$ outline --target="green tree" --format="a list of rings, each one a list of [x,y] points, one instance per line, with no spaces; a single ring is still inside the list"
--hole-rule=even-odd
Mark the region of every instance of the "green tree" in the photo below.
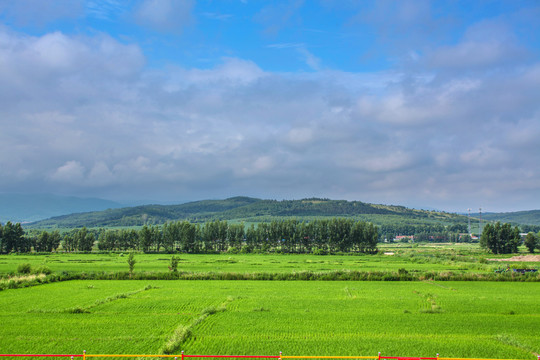
[[[60,245],[62,238],[62,237],[58,230],[54,230],[53,232],[49,234],[49,238],[48,249],[49,252],[56,251]]]
[[[89,232],[88,231],[85,226],[75,233],[75,242],[79,251],[87,251],[87,252],[91,251],[94,244],[95,238],[93,233]]]
[[[470,243],[472,240],[471,236],[468,234],[464,234],[466,235],[461,235],[460,240],[461,242],[466,243]]]
[[[117,231],[111,230],[105,230],[100,232],[98,239],[98,249],[101,250],[116,250],[118,247],[118,240]]]
[[[167,253],[173,253],[177,247],[178,248],[181,241],[181,228],[179,222],[168,222],[163,225],[163,244]]]
[[[151,227],[152,237],[152,243],[155,247],[155,251],[159,252],[163,242],[163,236],[161,231],[158,226],[153,226]]]
[[[139,247],[144,253],[148,252],[153,242],[152,232],[150,228],[146,225],[145,224],[138,234],[139,236]]]
[[[29,251],[29,242],[24,237],[24,231],[20,223],[13,224],[9,220],[4,226],[2,230],[2,246],[1,251],[7,253],[14,251],[19,252],[25,252]]]
[[[132,277],[132,276],[136,262],[133,252],[130,252],[128,257],[127,261],[129,268],[129,273],[131,279]]]
[[[50,252],[54,251],[60,246],[61,236],[57,229],[51,233],[44,231],[40,234],[38,236],[35,240],[34,247],[35,251],[40,252]]]
[[[512,228],[510,223],[506,223],[502,224],[498,222],[494,225],[487,223],[483,230],[480,241],[480,245],[485,248],[496,254],[506,254],[518,252],[518,247],[521,241],[519,233],[519,228],[516,227]]]
[[[67,234],[64,236],[63,243],[63,248],[65,251],[72,252],[76,250],[77,248],[76,240],[74,235],[72,234]]]
[[[43,252],[47,251],[47,247],[49,240],[49,236],[48,232],[44,231],[38,236],[38,237],[35,244],[35,251],[39,252]]]
[[[192,253],[196,251],[197,243],[196,243],[198,228],[195,224],[191,224],[191,223],[187,221],[183,221],[181,224],[181,250],[185,252]]]
[[[530,253],[534,253],[534,251],[538,246],[539,248],[539,241],[537,235],[532,232],[530,232],[526,235],[524,243]]]

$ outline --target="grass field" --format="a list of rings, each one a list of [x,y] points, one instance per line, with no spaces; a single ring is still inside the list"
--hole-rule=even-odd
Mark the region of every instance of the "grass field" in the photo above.
[[[280,350],[286,355],[370,355],[429,356],[454,357],[535,359],[540,351],[540,282],[430,281],[259,281],[195,280],[73,280],[0,291],[0,353],[82,353],[157,353],[222,354],[278,355]],[[377,271],[397,272],[401,268],[413,273],[429,272],[488,273],[507,264],[486,261],[490,256],[475,245],[463,244],[418,245],[404,244],[382,245],[378,255],[262,255],[248,254],[194,255],[180,254],[179,271],[198,273],[293,273],[297,271],[321,272],[338,270]],[[46,266],[56,273],[127,272],[127,254],[96,254],[2,255],[0,259],[0,281],[6,282],[21,263],[30,263],[33,268]],[[135,272],[167,273],[171,254],[136,254]],[[512,265],[534,267],[535,263],[517,263]]]
[[[328,256],[306,255],[287,255],[223,254],[215,255],[179,254],[179,270],[190,272],[262,272],[285,273],[304,270],[313,271],[351,270],[368,271],[396,271],[401,268],[411,271],[490,272],[506,264],[485,262],[485,258],[494,257],[481,250],[477,244],[455,244],[423,245],[413,248],[409,245],[381,245],[380,255],[336,255]],[[24,254],[0,255],[0,274],[15,273],[19,264],[28,263],[35,267],[45,265],[54,272],[82,272],[103,271],[112,272],[128,270],[126,254],[112,253],[106,254],[58,254],[40,255]],[[145,271],[166,272],[172,255],[164,254],[136,254],[136,271]],[[531,265],[514,263],[511,265],[526,266]],[[383,255],[384,251],[395,255]]]
[[[375,355],[380,351],[386,355],[417,356],[470,357],[535,359],[540,349],[540,283],[454,282],[340,282],[196,281],[71,281],[28,288],[6,290],[0,293],[0,353],[80,353],[83,349],[91,353],[157,353],[162,351],[178,353],[183,350],[190,354],[278,354],[281,350],[286,355]]]

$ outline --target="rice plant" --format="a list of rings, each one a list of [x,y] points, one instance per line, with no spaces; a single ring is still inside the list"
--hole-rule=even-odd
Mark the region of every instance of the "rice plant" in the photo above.
[[[89,353],[104,353],[179,354],[182,349],[190,354],[279,354],[280,350],[286,355],[376,355],[379,351],[386,355],[417,356],[469,357],[535,359],[540,346],[538,299],[540,295],[540,283],[490,282],[438,282],[286,281],[226,281],[222,280],[152,281],[78,280],[0,292],[0,347],[4,353],[80,353],[84,348]]]

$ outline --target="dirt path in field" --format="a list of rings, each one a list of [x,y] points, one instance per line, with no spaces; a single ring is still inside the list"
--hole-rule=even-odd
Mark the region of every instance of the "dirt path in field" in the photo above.
[[[488,259],[486,260],[493,261],[506,261],[525,262],[540,262],[540,255],[522,255],[520,256],[515,256],[510,258],[502,259]]]

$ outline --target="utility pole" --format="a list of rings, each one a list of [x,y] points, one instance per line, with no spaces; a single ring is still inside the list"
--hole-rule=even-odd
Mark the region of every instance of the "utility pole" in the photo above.
[[[470,213],[471,209],[469,207],[468,209],[468,233],[470,237],[471,233],[470,218]]]
[[[482,232],[482,208],[479,208],[479,236]]]

